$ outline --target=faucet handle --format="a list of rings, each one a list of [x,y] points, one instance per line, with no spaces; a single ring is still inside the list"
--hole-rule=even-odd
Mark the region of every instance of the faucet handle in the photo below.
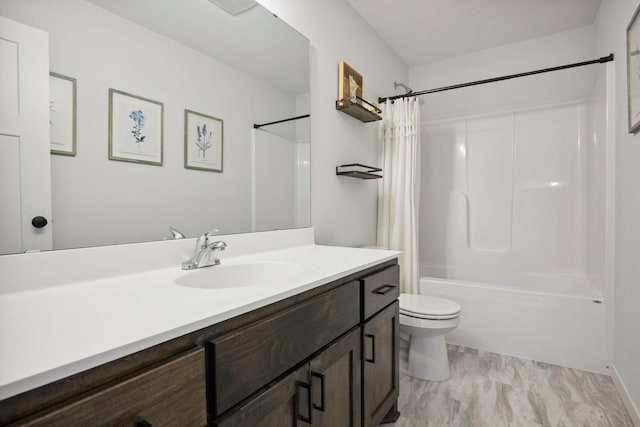
[[[214,250],[223,251],[225,250],[227,246],[226,242],[222,241],[218,241],[214,242],[209,245],[210,249]]]
[[[220,232],[220,230],[218,229],[213,229],[209,231],[204,233],[203,233],[197,241],[196,245],[202,248],[203,249],[207,247],[208,245],[209,237],[216,234]]]
[[[175,228],[171,226],[169,226],[168,229],[171,235],[170,239],[172,240],[183,239],[185,238],[185,235],[181,232]]]

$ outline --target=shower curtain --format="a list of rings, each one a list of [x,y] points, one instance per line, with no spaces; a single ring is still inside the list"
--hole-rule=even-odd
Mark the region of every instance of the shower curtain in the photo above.
[[[420,167],[420,128],[419,105],[417,98],[403,99],[388,101],[380,107],[383,111],[383,119],[380,127],[381,151],[380,159],[384,177],[379,184],[378,195],[377,246],[404,252],[399,258],[400,268],[400,291],[406,293],[419,294],[418,259],[418,222]]]

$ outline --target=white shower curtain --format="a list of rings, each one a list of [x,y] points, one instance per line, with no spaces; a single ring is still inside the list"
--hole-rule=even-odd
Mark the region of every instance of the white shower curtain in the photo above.
[[[380,126],[381,150],[381,166],[384,177],[379,185],[378,198],[377,245],[386,248],[404,252],[399,258],[400,270],[400,290],[405,293],[419,293],[418,258],[418,222],[420,167],[420,128],[419,105],[417,98],[397,99],[393,104],[389,101],[382,105],[383,120]]]

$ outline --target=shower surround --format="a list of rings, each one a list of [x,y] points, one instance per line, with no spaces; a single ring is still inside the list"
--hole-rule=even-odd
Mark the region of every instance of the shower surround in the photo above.
[[[607,72],[603,66],[586,96],[578,100],[509,109],[480,115],[463,115],[439,121],[422,122],[422,170],[420,220],[420,253],[421,293],[443,296],[461,302],[464,313],[460,327],[449,336],[449,341],[458,344],[598,372],[606,372],[608,339],[606,332],[608,315],[606,279],[607,187]]]

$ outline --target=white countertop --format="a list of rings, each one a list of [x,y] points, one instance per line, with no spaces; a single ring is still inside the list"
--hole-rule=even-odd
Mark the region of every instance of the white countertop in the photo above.
[[[174,283],[175,279],[186,274],[196,274],[202,270],[182,271],[178,259],[173,266],[113,277],[80,281],[49,287],[44,287],[0,294],[0,400],[99,365],[308,290],[358,271],[397,257],[400,252],[393,251],[322,246],[310,244],[221,259],[223,263],[266,262],[284,262],[300,264],[305,270],[277,282],[248,287],[220,289],[201,289],[179,286]]]

